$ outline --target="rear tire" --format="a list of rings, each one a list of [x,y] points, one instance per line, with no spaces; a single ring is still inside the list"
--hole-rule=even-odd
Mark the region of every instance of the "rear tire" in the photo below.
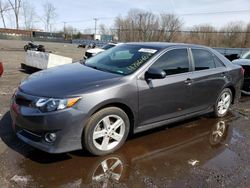
[[[127,115],[124,111],[119,108],[115,107],[109,107],[101,110],[92,115],[90,119],[85,128],[83,136],[83,145],[91,154],[96,155],[106,155],[111,153],[120,148],[123,144],[128,136],[130,124],[129,119]]]
[[[217,117],[224,117],[227,113],[228,112],[232,102],[232,93],[230,89],[229,88],[225,88],[220,94],[216,102],[214,109],[214,116]]]

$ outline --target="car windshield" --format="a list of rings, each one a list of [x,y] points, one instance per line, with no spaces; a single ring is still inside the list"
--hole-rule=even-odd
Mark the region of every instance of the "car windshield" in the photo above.
[[[86,59],[85,65],[99,70],[110,72],[123,75],[127,75],[133,73],[154,55],[160,50],[155,48],[150,47],[146,47],[141,45],[127,44],[123,44],[118,46],[117,46],[101,53],[87,60]]]
[[[105,50],[109,49],[115,46],[114,44],[107,44],[102,47],[101,48]]]

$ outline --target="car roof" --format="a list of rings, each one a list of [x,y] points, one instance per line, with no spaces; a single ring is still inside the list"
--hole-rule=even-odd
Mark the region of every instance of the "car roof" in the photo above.
[[[127,43],[124,44],[142,45],[140,46],[150,47],[154,48],[163,49],[176,46],[177,47],[183,47],[198,48],[202,48],[209,49],[211,48],[201,45],[192,44],[184,43],[176,43],[160,42],[131,42]]]

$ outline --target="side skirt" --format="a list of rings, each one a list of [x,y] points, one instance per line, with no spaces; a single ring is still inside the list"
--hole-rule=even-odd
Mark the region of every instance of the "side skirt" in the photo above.
[[[145,131],[151,129],[167,125],[173,123],[181,121],[195,117],[206,114],[213,112],[213,108],[211,106],[211,108],[201,111],[185,115],[174,118],[169,119],[162,121],[149,124],[137,127],[134,131],[134,133],[137,133]]]

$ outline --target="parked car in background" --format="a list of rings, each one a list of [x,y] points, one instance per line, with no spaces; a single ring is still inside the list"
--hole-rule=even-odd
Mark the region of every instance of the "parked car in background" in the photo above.
[[[0,62],[0,76],[2,76],[3,72],[4,71],[2,62]]]
[[[122,146],[130,132],[137,133],[178,121],[208,113],[213,113],[215,117],[222,117],[226,115],[231,105],[239,98],[243,76],[242,67],[233,64],[222,55],[210,48],[196,45],[169,43],[128,43],[117,46],[87,60],[83,63],[76,63],[53,68],[33,74],[21,83],[13,96],[10,109],[14,129],[18,137],[25,142],[37,148],[50,153],[60,153],[85,148],[94,155],[105,155],[113,152]]]
[[[245,95],[250,95],[250,51],[249,51],[245,53],[240,57],[242,58],[233,61],[233,63],[238,65],[242,66],[242,67],[244,70],[244,81],[242,89],[242,93],[247,94]]]
[[[99,53],[114,47],[123,43],[109,43],[103,46],[104,47],[98,48],[88,49],[85,53],[84,59],[87,59],[93,56],[94,56]]]

